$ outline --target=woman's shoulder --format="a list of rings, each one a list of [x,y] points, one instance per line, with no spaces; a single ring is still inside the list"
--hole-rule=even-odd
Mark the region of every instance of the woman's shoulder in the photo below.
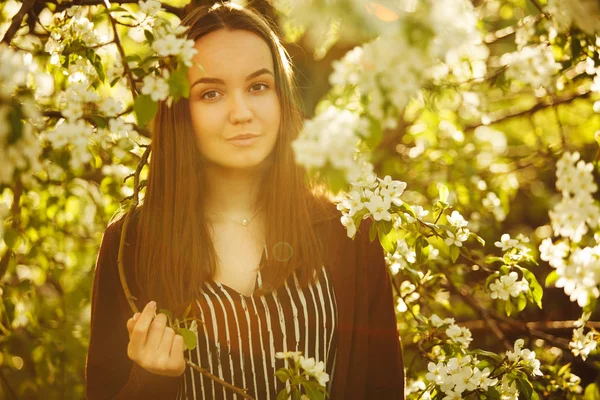
[[[330,222],[340,217],[340,213],[337,209],[335,202],[329,197],[325,195],[312,195],[308,205],[308,209],[312,225],[316,225]]]
[[[106,242],[107,246],[118,248],[123,228],[127,215],[131,213],[131,215],[128,220],[126,240],[128,244],[132,241],[130,239],[133,235],[135,236],[137,230],[135,228],[138,222],[141,207],[138,207],[132,212],[128,210],[126,211],[121,209],[115,212],[113,216],[111,217],[107,227],[103,235],[103,242]]]

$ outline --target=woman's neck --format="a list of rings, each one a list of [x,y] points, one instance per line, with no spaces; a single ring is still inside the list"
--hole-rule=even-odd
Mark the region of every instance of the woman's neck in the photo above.
[[[215,166],[209,166],[205,171],[205,176],[206,188],[204,202],[205,209],[209,212],[226,216],[232,219],[240,219],[251,218],[258,210],[257,200],[259,195],[260,185],[263,175],[262,171],[258,169],[226,169]]]

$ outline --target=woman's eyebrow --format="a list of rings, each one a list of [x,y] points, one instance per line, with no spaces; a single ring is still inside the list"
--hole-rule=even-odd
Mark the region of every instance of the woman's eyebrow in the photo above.
[[[206,77],[202,77],[194,82],[190,87],[190,89],[196,85],[202,83],[207,83],[224,85],[225,84],[224,80],[217,78]],[[273,76],[273,74],[268,68],[262,68],[248,75],[245,80],[248,81],[258,76],[265,74],[269,74]]]

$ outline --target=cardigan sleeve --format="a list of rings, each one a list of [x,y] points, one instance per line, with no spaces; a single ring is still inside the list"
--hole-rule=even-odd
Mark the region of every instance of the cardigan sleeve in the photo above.
[[[117,259],[122,223],[121,219],[109,225],[103,236],[97,259],[92,294],[90,341],[86,363],[86,396],[88,400],[123,399],[172,399],[176,398],[180,377],[168,377],[150,373],[129,359],[127,355],[127,347],[129,342],[126,321],[133,315],[123,292],[118,275]]]
[[[368,274],[369,318],[367,384],[367,398],[380,400],[395,399],[404,399],[405,380],[400,340],[398,331],[391,284],[383,249],[377,237],[372,243],[368,240],[368,235],[364,235],[368,265]]]

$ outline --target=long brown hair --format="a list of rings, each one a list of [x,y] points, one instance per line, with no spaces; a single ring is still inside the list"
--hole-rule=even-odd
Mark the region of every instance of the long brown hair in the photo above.
[[[182,99],[169,107],[163,101],[153,122],[151,152],[146,191],[139,217],[134,273],[139,287],[144,289],[148,297],[177,313],[199,295],[204,282],[213,279],[217,266],[217,256],[204,215],[203,194],[204,183],[202,161],[196,145],[187,99]],[[182,20],[182,24],[189,27],[188,38],[194,41],[206,34],[221,29],[250,31],[263,39],[270,48],[274,63],[276,86],[281,112],[280,130],[273,152],[269,155],[270,165],[261,183],[258,205],[263,207],[266,215],[266,242],[268,258],[262,266],[263,290],[269,291],[280,287],[292,272],[296,270],[301,286],[305,286],[313,279],[315,270],[324,263],[323,247],[312,227],[316,216],[332,218],[331,205],[318,182],[309,180],[303,168],[295,164],[291,143],[297,137],[302,125],[302,117],[290,58],[267,21],[253,10],[226,3],[195,8]]]

